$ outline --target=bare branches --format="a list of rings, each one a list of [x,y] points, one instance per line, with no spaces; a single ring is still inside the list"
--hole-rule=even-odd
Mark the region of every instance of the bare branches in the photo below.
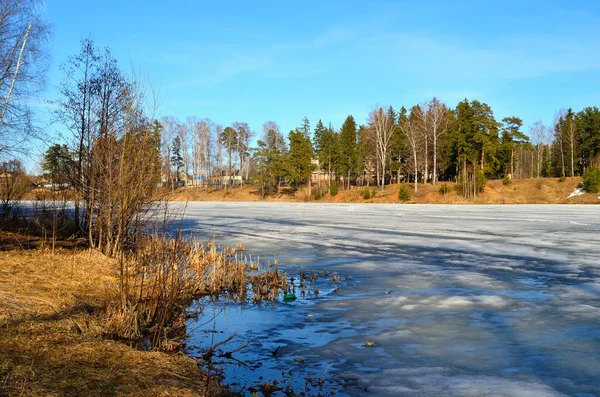
[[[417,105],[411,109],[410,116],[400,122],[400,130],[407,138],[411,151],[411,156],[413,161],[414,179],[414,191],[418,191],[418,168],[419,164],[418,159],[418,153],[419,151],[421,138],[425,127],[426,118],[422,108]]]
[[[391,106],[386,113],[382,110],[384,109],[380,107],[371,111],[369,118],[369,124],[372,132],[371,136],[375,145],[376,155],[376,162],[378,179],[378,183],[382,191],[384,190],[386,170],[387,158],[391,144],[391,139],[396,125],[395,114]]]
[[[2,106],[0,110],[0,157],[8,157],[15,152],[24,152],[23,142],[36,133],[32,120],[33,116],[27,100],[43,87],[47,59],[45,46],[50,33],[49,25],[41,18],[41,1],[35,0],[13,0],[0,3],[0,96],[2,100]]]
[[[434,186],[437,180],[437,171],[438,150],[437,152],[439,138],[448,131],[449,128],[452,121],[452,115],[448,108],[435,97],[427,103],[425,119],[426,121],[426,129],[425,127],[426,134],[430,135],[433,141],[433,173],[432,180]]]

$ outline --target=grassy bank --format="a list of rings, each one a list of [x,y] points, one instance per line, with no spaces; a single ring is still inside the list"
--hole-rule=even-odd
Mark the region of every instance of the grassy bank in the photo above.
[[[155,351],[140,351],[123,343],[108,339],[104,335],[104,312],[109,302],[118,290],[118,267],[114,260],[92,251],[77,249],[69,243],[62,244],[53,254],[42,246],[40,240],[8,232],[0,232],[0,396],[80,395],[93,396],[126,395],[141,396],[177,396],[232,395],[199,369],[197,361],[181,353],[167,353]]]
[[[437,186],[419,184],[417,193],[413,191],[413,185],[408,185],[411,195],[409,202],[414,203],[451,204],[582,204],[600,203],[597,194],[586,193],[581,196],[567,198],[581,182],[581,177],[567,178],[562,181],[556,178],[522,179],[514,180],[508,185],[504,185],[502,180],[488,181],[484,192],[479,194],[476,200],[470,201],[457,194],[453,189],[453,183],[438,182]],[[169,195],[169,199],[175,201],[261,201],[260,190],[257,186],[248,185],[243,187],[238,186],[225,190],[212,187],[206,191],[192,188],[184,189],[179,189]],[[364,202],[385,203],[394,203],[399,201],[398,197],[399,185],[393,184],[385,187],[383,192],[374,187],[353,187],[349,190],[340,190],[337,195],[333,196],[326,194],[318,200],[312,199],[311,201],[321,202],[360,203]],[[308,195],[306,188],[295,191],[285,186],[279,194],[272,194],[263,201],[278,201],[305,202]],[[446,197],[439,191],[439,187],[444,184],[449,185],[450,189]],[[369,198],[365,198],[367,188],[370,192]],[[318,188],[314,184],[313,193]]]

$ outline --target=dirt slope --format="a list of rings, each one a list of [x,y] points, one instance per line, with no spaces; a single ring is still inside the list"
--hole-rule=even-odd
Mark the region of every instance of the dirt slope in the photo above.
[[[514,180],[512,184],[505,186],[501,180],[489,181],[484,192],[474,201],[465,200],[452,189],[445,199],[439,192],[439,185],[447,182],[439,182],[437,186],[419,184],[417,193],[413,192],[413,185],[408,185],[411,191],[411,203],[458,203],[497,204],[581,204],[600,203],[599,194],[586,194],[568,199],[569,194],[581,183],[581,177],[569,178],[562,182],[555,178],[525,179]],[[184,189],[179,189],[169,195],[169,199],[175,201],[261,201],[259,188],[255,186],[248,185],[241,188],[237,186],[226,191],[211,187],[208,192],[192,188]],[[387,186],[384,192],[374,187],[353,187],[349,190],[340,190],[338,194],[334,196],[327,194],[319,200],[310,199],[314,202],[360,202],[393,203],[399,202],[398,197],[399,184]],[[267,197],[264,201],[279,201],[302,202],[307,201],[307,189],[293,191],[289,187],[284,187],[279,195],[275,194]],[[365,199],[363,194],[366,188],[377,193],[374,198]],[[313,192],[317,189],[313,185]]]

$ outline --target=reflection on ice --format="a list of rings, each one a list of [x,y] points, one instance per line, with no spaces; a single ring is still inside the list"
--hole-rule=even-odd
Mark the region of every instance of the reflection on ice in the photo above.
[[[600,219],[596,206],[427,206],[295,204],[287,203],[188,203],[186,228],[208,238],[214,229],[216,241],[232,245],[240,241],[249,251],[264,258],[277,258],[281,268],[291,274],[316,269],[339,273],[341,280],[337,294],[327,279],[318,280],[321,295],[311,294],[292,303],[258,306],[218,302],[208,304],[198,324],[190,324],[190,344],[207,347],[238,332],[229,350],[249,343],[249,347],[233,355],[250,366],[227,366],[227,382],[242,390],[261,379],[282,380],[303,387],[305,375],[326,377],[328,390],[342,395],[423,396],[519,396],[600,395]],[[223,310],[214,322],[197,328],[210,316]],[[367,340],[375,342],[373,347],[364,346]]]

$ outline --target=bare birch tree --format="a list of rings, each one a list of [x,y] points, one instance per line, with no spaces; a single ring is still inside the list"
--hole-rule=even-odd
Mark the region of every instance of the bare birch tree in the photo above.
[[[400,130],[406,137],[410,147],[413,164],[414,180],[414,191],[418,192],[418,171],[419,167],[418,154],[420,145],[420,141],[425,122],[425,116],[421,107],[416,105],[411,109],[409,117],[408,117],[401,121],[400,126]]]
[[[173,154],[173,146],[172,148],[173,141],[178,132],[178,121],[173,117],[169,116],[163,118],[161,122],[163,126],[161,147],[162,149],[163,171],[172,190],[174,190],[177,176],[172,172],[171,158]]]
[[[541,174],[541,169],[543,157],[544,149],[544,144],[547,139],[547,135],[548,129],[541,121],[536,121],[530,128],[530,136],[531,140],[534,145],[536,154],[536,162],[537,178],[540,178]]]
[[[575,176],[574,172],[575,156],[578,136],[577,135],[577,126],[575,116],[572,109],[568,109],[567,113],[565,115],[565,124],[563,128],[564,129],[563,133],[565,136],[566,143],[568,147],[567,149],[569,153],[570,165],[571,173],[571,177]]]
[[[557,149],[559,150],[561,169],[561,176],[564,177],[566,176],[565,167],[565,127],[565,113],[566,113],[564,109],[560,109],[555,116],[554,121],[555,139],[558,145]]]
[[[187,187],[187,184],[189,172],[189,146],[190,142],[189,137],[190,132],[188,128],[189,126],[188,124],[180,123],[177,130],[180,140],[181,144],[181,154],[183,162],[184,183],[184,187]]]
[[[35,0],[13,0],[0,2],[0,158],[8,158],[14,151],[24,152],[23,143],[30,137],[36,134],[32,119],[32,112],[27,101],[43,88],[45,73],[48,64],[47,60],[46,47],[50,32],[49,24],[42,18],[43,1]]]
[[[213,137],[212,133],[212,129],[214,124],[208,119],[203,119],[198,122],[197,129],[199,137],[199,143],[201,147],[201,168],[204,172],[206,177],[210,177],[212,173],[211,169],[212,151]]]
[[[433,169],[432,182],[435,187],[437,179],[438,167],[437,163],[438,157],[437,148],[438,150],[438,139],[448,131],[452,119],[450,111],[445,104],[441,103],[435,96],[431,101],[427,102],[426,111],[426,129],[433,142]],[[427,172],[427,165],[426,167],[426,174]]]
[[[381,106],[372,110],[369,116],[369,123],[371,130],[371,135],[375,144],[377,168],[378,172],[378,182],[383,192],[385,183],[385,175],[387,159],[391,145],[391,140],[395,126],[395,120],[393,116],[393,111],[391,107],[386,113]]]
[[[215,160],[215,165],[214,170],[218,170],[219,174],[219,182],[222,188],[223,186],[223,146],[222,142],[220,138],[224,128],[220,125],[216,125],[214,130],[214,134],[215,138],[214,141],[216,157]]]

